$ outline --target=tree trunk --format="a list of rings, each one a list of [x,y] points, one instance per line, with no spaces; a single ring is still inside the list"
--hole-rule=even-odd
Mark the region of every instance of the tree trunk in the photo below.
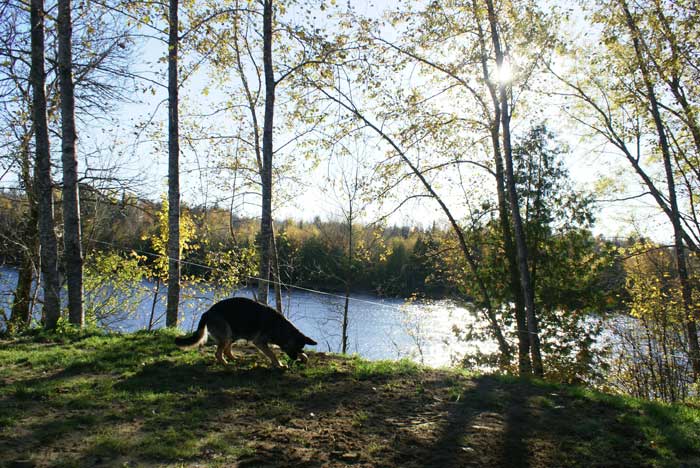
[[[510,117],[506,84],[502,82],[499,85],[499,95],[501,118],[504,159],[506,164],[506,181],[510,204],[514,233],[518,267],[522,294],[525,306],[527,321],[527,330],[529,337],[531,359],[534,375],[543,376],[543,367],[540,349],[540,345],[533,290],[528,265],[527,247],[519,208],[519,204],[513,171],[513,167],[510,128]],[[504,57],[501,48],[493,0],[487,0],[488,15],[497,67],[503,67]]]
[[[273,228],[272,232],[271,241],[271,251],[272,269],[275,282],[274,281],[275,302],[277,311],[281,314],[283,314],[283,308],[281,292],[281,280],[277,247],[276,236]]]
[[[687,126],[692,136],[696,152],[700,153],[700,126],[698,121],[696,108],[688,100],[687,95],[681,84],[681,72],[675,67],[666,67],[658,61],[653,61],[658,73],[667,83],[677,103],[680,105],[684,115],[683,123]],[[655,0],[655,10],[656,16],[659,21],[671,51],[671,59],[674,61],[679,60],[684,53],[680,50],[676,33],[667,19],[662,2]],[[650,49],[645,46],[646,51]]]
[[[158,296],[160,288],[160,278],[156,276],[156,285],[154,291],[151,308],[147,331],[151,331],[155,325],[155,312],[158,300]]]
[[[32,133],[27,133],[21,144],[21,179],[24,186],[28,205],[28,215],[20,231],[25,244],[21,252],[21,260],[18,272],[18,280],[11,308],[11,326],[14,330],[29,327],[31,323],[32,313],[32,300],[31,293],[35,267],[35,260],[39,251],[37,227],[38,215],[35,188],[30,171],[30,162],[29,141]]]
[[[44,7],[43,0],[31,0],[30,10],[31,32],[31,66],[30,79],[33,91],[32,104],[32,110],[34,126],[36,158],[35,171],[35,183],[38,199],[38,227],[41,250],[41,267],[43,279],[45,325],[47,329],[54,329],[60,316],[60,297],[57,255],[57,241],[54,229],[53,197],[45,89],[44,50]]]
[[[272,58],[272,38],[273,0],[264,0],[263,23],[263,59],[265,90],[265,110],[263,132],[263,146],[262,150],[263,156],[261,176],[262,190],[262,206],[260,230],[260,258],[259,269],[260,279],[258,285],[258,300],[267,304],[269,289],[270,267],[270,254],[272,231],[272,171],[273,149],[273,126],[275,91],[275,85]]]
[[[178,327],[178,312],[180,285],[180,199],[179,176],[179,145],[178,52],[179,39],[178,0],[170,0],[169,9],[168,70],[168,101],[169,105],[168,184],[168,243],[167,247],[168,263],[168,283],[166,317],[166,327]]]
[[[499,212],[499,218],[505,253],[508,263],[510,279],[509,283],[511,295],[514,303],[514,312],[516,320],[518,343],[518,367],[520,375],[530,374],[532,370],[529,354],[529,335],[526,329],[527,325],[525,309],[519,277],[515,250],[513,245],[512,234],[508,212],[509,208],[506,197],[504,172],[500,141],[501,110],[496,87],[491,81],[488,68],[488,57],[485,34],[478,16],[479,8],[476,0],[472,0],[472,9],[476,18],[477,31],[480,49],[480,58],[482,69],[482,74],[490,95],[493,107],[493,115],[489,116],[490,122],[490,129],[495,167],[495,174]]]
[[[83,268],[78,177],[78,165],[75,146],[76,134],[74,112],[74,85],[72,75],[72,33],[71,0],[58,0],[58,71],[61,115],[63,180],[62,199],[64,230],[64,252],[68,299],[69,319],[70,323],[83,327],[85,318],[82,304],[83,288]]]
[[[516,189],[513,171],[512,151],[510,145],[510,135],[508,110],[507,97],[503,86],[501,86],[503,137],[506,168],[506,175],[514,232],[517,261],[520,279],[521,291],[525,306],[527,321],[527,332],[529,340],[532,368],[535,375],[543,377],[543,365],[541,355],[538,327],[534,299],[534,294],[528,264],[528,256],[521,216],[519,210],[519,202]]]
[[[11,310],[11,321],[14,329],[23,328],[28,328],[31,324],[32,312],[32,301],[31,294],[35,268],[35,255],[39,251],[37,239],[37,231],[38,213],[34,195],[28,196],[29,208],[27,223],[24,227],[23,232],[26,245],[21,254],[22,258],[18,272],[18,279],[17,286],[15,290]]]
[[[342,324],[342,346],[341,350],[342,354],[346,354],[347,350],[348,335],[347,331],[348,327],[348,319],[350,292],[350,285],[346,284]]]
[[[698,340],[696,321],[700,315],[697,310],[693,310],[692,289],[689,279],[685,249],[683,243],[681,223],[672,164],[672,157],[654,88],[642,51],[640,33],[628,7],[626,0],[619,0],[633,41],[636,56],[649,99],[650,109],[658,135],[663,161],[668,191],[668,197],[674,234],[674,248],[684,307],[686,328],[689,345],[689,355],[695,380],[700,376],[700,346]]]
[[[518,341],[518,368],[520,376],[533,372],[529,354],[530,350],[529,334],[527,328],[526,313],[522,290],[520,283],[518,266],[512,236],[508,212],[509,208],[506,199],[504,170],[499,141],[499,133],[497,129],[492,135],[497,183],[497,193],[499,208],[499,218],[510,277],[510,289],[514,304]],[[500,110],[497,115],[500,117]]]
[[[23,257],[18,272],[18,279],[16,288],[14,294],[11,310],[11,328],[14,330],[27,328],[31,323],[31,309],[30,305],[31,299],[31,290],[34,268],[28,245],[28,249],[22,253]],[[36,217],[32,220],[36,223]]]
[[[347,215],[348,224],[348,243],[347,266],[345,282],[345,297],[342,324],[342,352],[344,355],[347,351],[348,332],[347,334],[348,324],[349,302],[352,280],[352,266],[354,250],[353,249],[353,219],[354,215],[352,201],[349,205],[348,216]]]

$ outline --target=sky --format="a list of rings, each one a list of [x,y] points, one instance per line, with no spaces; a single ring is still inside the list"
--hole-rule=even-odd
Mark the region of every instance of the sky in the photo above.
[[[98,126],[92,122],[81,134],[87,147],[115,148],[124,152],[122,157],[105,157],[110,161],[118,161],[120,174],[133,177],[139,182],[133,187],[138,194],[155,200],[167,191],[167,147],[151,140],[143,132],[135,146],[135,123],[153,118],[154,126],[164,130],[167,108],[165,88],[161,88],[151,92],[133,94],[134,102],[119,105],[115,109],[115,115],[122,128],[115,132],[110,121]],[[614,176],[623,165],[619,155],[601,141],[586,139],[561,116],[561,103],[551,102],[544,108],[544,115],[561,141],[571,149],[565,160],[577,190],[592,191],[601,176]],[[637,231],[659,241],[669,237],[669,227],[654,205],[652,200],[641,199],[622,203],[607,200],[612,197],[601,194],[594,233],[608,237],[623,237]],[[275,217],[311,220],[315,217],[328,218],[336,217],[338,213],[338,202],[327,189],[326,176],[334,177],[332,165],[322,162],[303,176],[301,185],[295,187],[296,196],[289,202],[276,208]],[[181,166],[182,199],[185,203],[194,204],[215,200],[217,190],[213,186],[223,177],[208,170],[215,162],[207,151],[198,151],[196,158],[184,148]],[[428,227],[434,222],[443,224],[447,221],[434,201],[422,199],[407,204],[388,219],[390,224],[405,224]],[[208,83],[205,68],[188,80],[181,92],[186,98],[181,119],[187,119],[187,110],[196,107],[205,112],[215,102],[225,97],[222,90],[210,87],[208,96],[204,96],[201,91]],[[158,60],[165,52],[165,45],[160,41],[149,40],[135,45],[134,68],[144,71],[156,72],[164,69],[164,64]],[[465,214],[460,193],[442,192],[450,205],[460,215]],[[636,179],[621,174],[619,184],[625,186],[624,195],[639,193]],[[255,196],[249,196],[246,201],[244,215],[257,216],[259,210]],[[370,2],[359,2],[357,8],[363,13],[374,14],[382,7]],[[393,207],[390,203],[380,209],[376,208],[365,216],[367,223]],[[216,122],[220,132],[226,133],[228,123],[224,118]],[[572,27],[580,28],[581,17],[574,17]],[[277,145],[286,138],[284,134],[276,138]],[[516,125],[515,132],[523,129]]]

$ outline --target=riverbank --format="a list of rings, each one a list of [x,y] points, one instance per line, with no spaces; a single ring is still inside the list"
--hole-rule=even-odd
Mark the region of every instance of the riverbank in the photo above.
[[[175,347],[170,331],[151,333],[74,336],[59,341],[44,334],[0,341],[0,466],[388,466],[700,466],[700,410],[684,406],[661,405],[542,382],[421,367],[409,361],[371,361],[321,353],[310,353],[310,362],[281,372],[270,368],[266,360],[244,345],[235,349],[236,361],[226,366],[215,364],[211,347],[185,352]]]

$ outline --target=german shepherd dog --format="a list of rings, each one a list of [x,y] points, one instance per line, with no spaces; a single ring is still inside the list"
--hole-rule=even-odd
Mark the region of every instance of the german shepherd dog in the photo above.
[[[273,366],[279,368],[284,367],[269,347],[269,343],[277,344],[291,359],[306,362],[309,358],[302,351],[305,345],[316,345],[316,342],[302,333],[289,321],[274,309],[250,299],[242,297],[236,297],[223,300],[215,304],[201,316],[196,332],[192,336],[175,338],[176,345],[185,348],[190,348],[204,344],[209,333],[217,342],[216,358],[219,363],[226,364],[225,356],[232,360],[231,346],[237,340],[244,339],[253,343],[259,351],[269,358]]]

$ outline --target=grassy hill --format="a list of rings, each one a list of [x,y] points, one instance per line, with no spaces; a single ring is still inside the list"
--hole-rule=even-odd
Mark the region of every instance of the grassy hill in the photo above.
[[[0,340],[0,466],[309,466],[461,467],[466,466],[700,466],[700,410],[682,406],[667,406],[536,381],[419,367],[409,361],[369,362],[361,359],[311,353],[309,363],[282,372],[269,368],[267,361],[247,346],[237,348],[237,361],[225,367],[214,363],[212,348],[183,352],[174,346],[172,333],[159,332],[122,335],[98,335],[67,338],[61,342],[41,336]]]

